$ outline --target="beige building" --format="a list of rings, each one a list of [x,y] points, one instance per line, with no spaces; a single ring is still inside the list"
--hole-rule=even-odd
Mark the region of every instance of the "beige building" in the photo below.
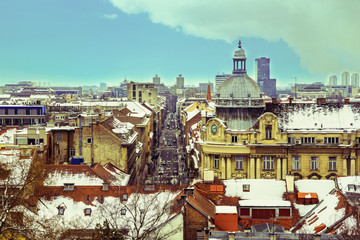
[[[134,100],[140,102],[140,103],[145,102],[156,107],[154,108],[157,108],[157,88],[155,88],[155,84],[153,83],[141,83],[129,82],[131,83],[127,83],[127,98],[130,100]]]

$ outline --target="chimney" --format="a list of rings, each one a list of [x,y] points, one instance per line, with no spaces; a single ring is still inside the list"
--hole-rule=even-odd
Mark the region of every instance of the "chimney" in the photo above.
[[[291,98],[288,98],[290,106],[292,104],[293,98],[289,97]]]
[[[207,93],[206,101],[207,99],[207,101],[211,101],[212,100],[211,97],[211,93],[210,84],[208,84]]]
[[[344,99],[344,104],[350,104],[350,100],[351,99],[348,98]]]
[[[326,103],[326,98],[317,98],[317,100],[316,101],[318,106],[322,106],[321,105]]]
[[[189,188],[185,188],[184,191],[185,195],[187,196],[191,195],[189,196],[193,196],[194,191],[194,187],[187,187]]]
[[[277,98],[272,98],[272,102],[273,104],[277,103]]]

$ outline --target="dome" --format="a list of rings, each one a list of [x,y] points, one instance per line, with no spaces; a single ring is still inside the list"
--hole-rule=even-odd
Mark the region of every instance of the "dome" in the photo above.
[[[240,48],[234,52],[234,58],[246,59],[245,55],[245,51],[241,48]]]
[[[246,74],[241,74],[243,75],[235,75],[226,80],[221,86],[219,90],[220,96],[220,98],[248,98],[249,96],[252,98],[260,98],[261,90],[255,81],[252,79]]]

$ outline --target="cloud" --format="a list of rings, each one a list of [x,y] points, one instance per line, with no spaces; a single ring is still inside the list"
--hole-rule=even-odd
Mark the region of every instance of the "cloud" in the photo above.
[[[119,16],[116,14],[104,14],[104,17],[108,19],[115,19]]]
[[[230,43],[241,37],[251,37],[262,38],[269,41],[283,40],[298,54],[301,60],[301,64],[311,72],[328,74],[345,70],[354,71],[360,71],[360,22],[357,17],[360,7],[360,1],[316,0],[291,0],[286,1],[282,0],[220,0],[216,1],[200,0],[183,0],[179,1],[173,0],[110,0],[114,6],[128,14],[146,13],[153,23],[162,24],[186,34],[209,39],[220,39]]]

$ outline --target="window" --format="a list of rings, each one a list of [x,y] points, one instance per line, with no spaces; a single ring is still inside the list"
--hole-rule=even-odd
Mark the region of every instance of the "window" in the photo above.
[[[295,138],[293,137],[288,137],[288,143],[291,144],[295,144]]]
[[[73,156],[75,156],[75,148],[70,148],[70,154],[71,158]]]
[[[57,133],[59,134],[56,134],[56,141],[58,142],[62,142],[63,140],[63,135],[61,133]]]
[[[109,189],[109,183],[103,183],[103,186],[102,190],[104,191],[108,191]]]
[[[219,168],[219,155],[214,155],[214,166],[212,167],[216,168]]]
[[[57,154],[60,155],[61,155],[61,149],[59,147],[57,150]]]
[[[64,191],[73,191],[74,189],[74,184],[72,183],[73,184],[67,183],[65,183],[64,186]]]
[[[30,109],[26,109],[26,115],[30,115]]]
[[[266,137],[265,135],[266,139],[271,139],[272,137],[272,125],[266,125],[265,129]]]
[[[5,108],[5,115],[6,115],[10,114],[8,112],[8,110],[9,109]]]
[[[279,217],[291,217],[291,213],[290,209],[279,209]]]
[[[64,215],[65,209],[64,207],[60,207],[60,206],[56,209],[58,209],[58,215]]]
[[[92,211],[91,208],[85,208],[84,212],[85,214],[85,216],[90,216]]]
[[[324,139],[324,143],[327,144],[339,144],[339,138],[337,137],[325,137]]]
[[[293,159],[292,164],[292,169],[295,170],[300,170],[300,156],[293,156],[292,161]]]
[[[128,194],[126,193],[124,194],[122,194],[122,199],[123,201],[127,201],[128,199]]]
[[[17,115],[18,115],[18,109],[14,109],[14,114]]]
[[[243,184],[243,192],[249,192],[250,190],[250,184]]]
[[[275,209],[252,209],[252,219],[274,219],[275,217]]]
[[[240,208],[240,216],[250,216],[250,209],[248,208]]]
[[[314,144],[315,142],[315,137],[301,137],[301,143],[304,144]]]
[[[267,156],[263,157],[263,169],[268,170],[273,170],[274,168],[274,157],[272,156]]]
[[[232,143],[237,143],[238,141],[238,137],[236,136],[232,136]]]
[[[313,170],[317,170],[318,168],[318,157],[311,157],[310,169]]]
[[[121,209],[121,215],[126,215],[126,209],[122,208],[124,209]]]
[[[336,157],[329,157],[329,170],[331,170],[335,171],[336,169]]]
[[[87,143],[90,144],[92,143],[92,138],[87,138]]]
[[[102,194],[99,200],[100,203],[104,203],[104,196]]]
[[[243,156],[235,156],[235,169],[243,169]]]

